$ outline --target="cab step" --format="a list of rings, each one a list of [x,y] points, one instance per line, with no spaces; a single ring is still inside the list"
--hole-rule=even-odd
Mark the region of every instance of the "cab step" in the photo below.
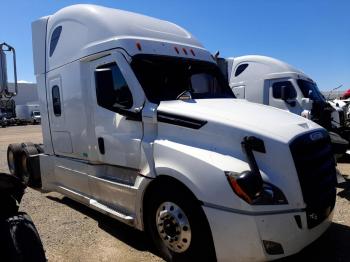
[[[93,199],[90,199],[89,203],[92,208],[104,214],[112,217],[126,223],[130,225],[133,225],[135,220],[135,218],[129,215],[124,214],[109,207]]]

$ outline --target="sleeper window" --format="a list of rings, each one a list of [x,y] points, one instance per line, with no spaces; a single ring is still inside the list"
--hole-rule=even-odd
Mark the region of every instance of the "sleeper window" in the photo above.
[[[96,91],[97,101],[98,105],[111,111],[118,112],[118,109],[128,109],[132,107],[133,103],[132,95],[124,77],[123,76],[121,71],[115,62],[110,64],[105,65],[98,67],[95,71],[95,75]]]
[[[55,50],[59,39],[62,31],[62,26],[58,26],[53,32],[51,36],[50,45],[50,57],[52,56]]]
[[[239,75],[245,71],[248,66],[248,64],[242,64],[238,66],[235,72],[235,77],[239,76]]]

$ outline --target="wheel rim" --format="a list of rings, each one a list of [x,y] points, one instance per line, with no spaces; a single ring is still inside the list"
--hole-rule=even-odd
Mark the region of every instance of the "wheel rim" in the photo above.
[[[10,149],[8,155],[8,160],[9,170],[11,174],[14,174],[15,172],[15,166],[14,155],[12,151]]]
[[[191,228],[187,217],[184,211],[178,206],[174,203],[170,202],[164,202],[158,207],[156,215],[156,223],[158,232],[161,239],[164,244],[173,252],[180,253],[185,252],[189,248],[191,241],[192,236],[191,232]]]

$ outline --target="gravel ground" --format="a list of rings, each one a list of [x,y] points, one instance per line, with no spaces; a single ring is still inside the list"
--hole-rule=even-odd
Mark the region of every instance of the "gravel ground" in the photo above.
[[[30,215],[37,227],[45,248],[48,261],[162,261],[152,250],[149,239],[142,233],[71,200],[57,193],[42,193],[28,188],[21,204],[21,209]],[[350,159],[345,159],[338,166],[346,181],[339,186],[337,201],[333,223],[329,230],[318,240],[298,254],[283,261],[294,261],[309,258],[320,261],[350,261],[350,163]],[[8,172],[6,157],[6,150],[9,143],[28,141],[38,143],[42,142],[41,126],[26,126],[24,127],[10,127],[0,130],[0,172]]]
[[[57,193],[42,193],[28,188],[23,198],[21,205],[21,210],[27,212],[32,218],[40,234],[49,261],[127,261],[164,261],[153,254],[150,244],[150,240],[146,238],[145,234],[99,213],[65,197]],[[41,126],[26,126],[24,127],[9,127],[4,129],[0,129],[0,172],[8,172],[6,156],[6,152],[8,144],[29,141],[36,143],[42,143]]]

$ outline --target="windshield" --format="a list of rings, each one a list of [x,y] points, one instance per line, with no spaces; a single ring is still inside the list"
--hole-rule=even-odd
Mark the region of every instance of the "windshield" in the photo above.
[[[190,98],[197,99],[220,98],[234,98],[233,93],[224,78],[216,64],[207,62],[189,59],[153,55],[138,55],[133,58],[131,66],[145,93],[149,101],[159,104],[161,101],[176,100],[184,93],[190,94]]]
[[[40,112],[33,112],[33,115],[36,116],[40,116]]]
[[[316,84],[313,82],[299,79],[297,82],[305,98],[309,98],[314,101],[323,101],[325,100],[323,96],[320,92]]]

